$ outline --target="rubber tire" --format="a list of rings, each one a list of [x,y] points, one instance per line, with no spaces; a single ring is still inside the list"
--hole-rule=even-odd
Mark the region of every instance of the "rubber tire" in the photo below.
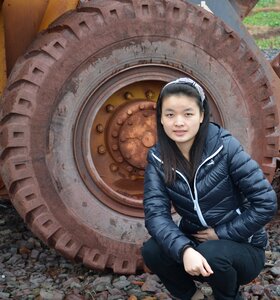
[[[143,267],[140,251],[141,244],[148,236],[145,230],[143,219],[121,215],[99,203],[98,199],[88,192],[76,167],[73,151],[73,130],[76,121],[88,98],[99,86],[113,84],[121,74],[130,74],[128,70],[151,66],[190,75],[200,82],[215,102],[223,119],[223,124],[242,142],[244,146],[263,167],[268,177],[273,175],[272,159],[275,154],[269,145],[279,145],[279,137],[274,131],[278,121],[269,83],[262,70],[262,65],[239,36],[213,15],[202,9],[181,1],[147,1],[134,0],[130,1],[94,1],[62,16],[35,40],[24,56],[19,59],[10,76],[3,98],[1,128],[1,173],[14,206],[33,232],[43,241],[68,258],[79,261],[92,268],[98,269],[111,268],[117,273],[132,273]]]

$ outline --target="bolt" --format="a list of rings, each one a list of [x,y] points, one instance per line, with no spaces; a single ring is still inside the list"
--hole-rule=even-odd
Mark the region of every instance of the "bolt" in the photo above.
[[[143,114],[144,117],[148,117],[149,115],[150,114],[146,111],[144,111]]]
[[[139,107],[140,110],[142,110],[146,107],[145,106],[144,104],[140,104]]]
[[[131,156],[128,152],[126,155],[125,153],[125,158],[129,160],[130,158],[131,160]]]
[[[128,120],[127,124],[128,122],[128,125],[132,126],[130,125],[134,125],[133,124],[132,120]]]
[[[133,175],[129,177],[131,178],[130,179],[134,181],[138,178],[134,175]]]
[[[145,173],[144,170],[141,170],[137,173],[141,176],[144,176]]]
[[[98,153],[101,154],[105,154],[106,152],[106,147],[105,149],[104,145],[100,145],[99,147],[98,145]]]
[[[106,107],[106,111],[109,113],[113,111],[114,110],[114,106],[110,104],[109,103]]]
[[[119,125],[122,125],[123,123],[123,121],[120,117],[117,121],[118,126]]]
[[[132,111],[130,110],[131,109],[127,110],[127,113],[129,116],[132,115]]]
[[[121,163],[122,163],[124,159],[122,158],[124,157],[119,156],[117,159],[118,162]]]
[[[156,109],[156,103],[153,104],[153,109]]]
[[[117,136],[118,138],[118,131],[114,130],[113,132],[112,130],[112,136],[116,138]]]
[[[128,172],[132,172],[133,171],[133,167],[131,166],[127,166],[126,169]]]
[[[114,164],[111,164],[110,167],[110,169],[112,172],[116,172],[118,170],[118,166]]]
[[[119,150],[118,149],[118,145],[117,144],[113,144],[115,145],[112,145],[112,149],[115,151]]]
[[[96,131],[100,133],[101,133],[105,130],[104,129],[102,124],[98,124],[96,127]]]
[[[153,91],[149,90],[145,93],[145,94],[148,100],[152,100],[150,99],[154,98],[155,93]]]
[[[124,98],[127,100],[131,100],[133,98],[133,94],[129,92],[127,92],[124,94]]]

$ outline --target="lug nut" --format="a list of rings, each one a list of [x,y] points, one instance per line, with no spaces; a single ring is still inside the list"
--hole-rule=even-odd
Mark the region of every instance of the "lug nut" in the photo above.
[[[120,117],[117,121],[118,126],[119,125],[122,125],[123,123],[123,121]]]
[[[101,154],[105,154],[106,152],[106,147],[105,149],[104,145],[100,145],[99,147],[98,145],[98,153]]]
[[[113,144],[115,145],[112,145],[112,149],[115,151],[119,150],[118,149],[118,145],[117,144]]]
[[[124,94],[124,98],[127,100],[131,100],[133,98],[133,94],[129,92],[127,92]]]
[[[110,165],[110,170],[113,172],[115,172],[119,169],[117,165],[113,164]]]
[[[134,181],[138,178],[134,175],[133,175],[129,177],[131,178],[130,179],[133,181]]]
[[[122,158],[124,157],[119,156],[117,159],[118,162],[121,163],[122,163],[124,159]]]
[[[112,131],[112,136],[116,138],[117,136],[118,138],[118,131],[114,130],[116,131]]]
[[[105,130],[104,129],[102,124],[98,124],[96,127],[96,131],[99,133],[101,133]]]
[[[141,170],[137,173],[141,176],[144,176],[145,173],[144,170]]]
[[[109,103],[106,107],[106,111],[109,113],[113,111],[114,110],[114,106],[110,104]]]
[[[144,104],[140,104],[139,107],[140,111],[141,110],[145,109],[145,105]]]
[[[148,100],[152,100],[150,99],[154,98],[155,93],[153,91],[149,90],[145,93],[145,94]]]
[[[133,171],[133,167],[131,166],[127,166],[126,169],[128,172],[132,172]]]

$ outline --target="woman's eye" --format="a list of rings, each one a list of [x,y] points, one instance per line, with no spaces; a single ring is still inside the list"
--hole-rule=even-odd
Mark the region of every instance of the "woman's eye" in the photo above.
[[[166,114],[167,117],[172,117],[174,115],[171,113]]]
[[[186,113],[185,115],[188,117],[193,116],[193,113]]]

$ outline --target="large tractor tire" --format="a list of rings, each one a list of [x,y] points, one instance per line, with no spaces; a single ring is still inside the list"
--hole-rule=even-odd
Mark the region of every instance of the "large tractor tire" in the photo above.
[[[179,76],[191,76],[205,88],[212,110],[214,119],[230,130],[261,165],[267,176],[272,178],[274,171],[272,160],[279,148],[279,136],[274,129],[279,123],[270,85],[264,74],[262,65],[242,39],[220,20],[203,9],[182,1],[151,1],[130,0],[125,1],[94,1],[62,16],[35,40],[25,55],[18,60],[10,76],[3,98],[1,117],[1,174],[14,206],[33,232],[43,241],[68,258],[79,261],[94,269],[112,268],[116,273],[132,273],[143,267],[140,251],[141,243],[149,237],[144,226],[142,205],[145,158],[147,151],[155,142],[155,101],[161,85]]]

